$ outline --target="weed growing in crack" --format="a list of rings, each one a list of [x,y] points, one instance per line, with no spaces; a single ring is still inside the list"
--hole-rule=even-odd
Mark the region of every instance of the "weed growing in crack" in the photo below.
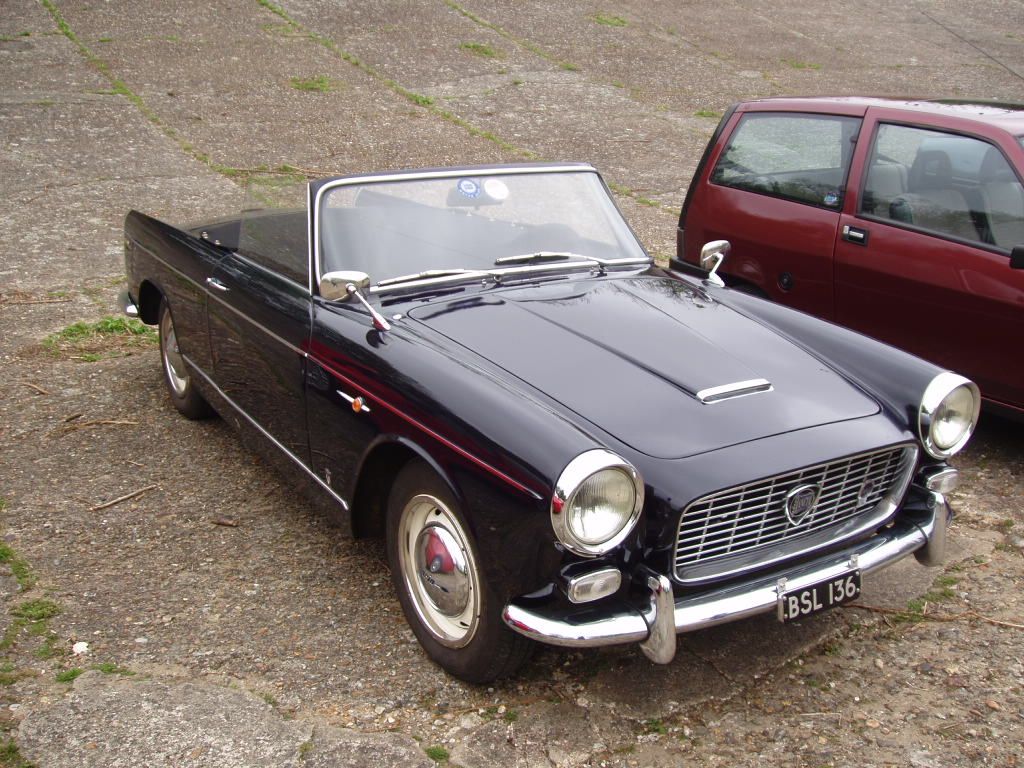
[[[484,58],[494,59],[499,58],[503,55],[501,51],[487,44],[472,42],[462,42],[459,47],[464,50]]]
[[[782,59],[781,62],[791,68],[797,70],[822,70],[822,65],[820,64],[788,59]]]
[[[335,89],[330,79],[324,75],[318,75],[308,78],[292,77],[290,81],[291,87],[299,91],[316,92],[325,93]]]
[[[18,584],[21,591],[26,591],[32,587],[36,582],[35,576],[31,572],[28,566],[7,543],[0,541],[0,563],[6,563],[9,567],[11,572]],[[0,500],[0,513],[6,508],[6,503]]]
[[[52,601],[40,598],[24,602],[13,607],[10,610],[11,615],[32,622],[41,622],[53,617],[59,615],[61,611],[60,606]]]
[[[449,753],[447,749],[442,746],[430,746],[425,749],[426,756],[437,763],[446,762],[449,758]]]
[[[57,673],[55,676],[56,681],[62,683],[71,683],[86,670],[79,668],[71,668]]]
[[[12,738],[0,745],[0,765],[4,768],[36,768],[34,763],[32,763],[21,756],[18,746]]]

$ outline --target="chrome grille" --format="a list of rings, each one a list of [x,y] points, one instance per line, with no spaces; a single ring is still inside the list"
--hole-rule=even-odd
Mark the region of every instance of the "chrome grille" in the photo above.
[[[676,542],[674,561],[677,578],[686,580],[685,569],[700,565],[703,572],[704,566],[716,560],[742,554],[763,546],[780,544],[845,523],[856,523],[858,518],[870,518],[878,505],[889,496],[902,493],[917,453],[913,448],[902,446],[840,459],[716,492],[691,503],[681,515]],[[821,489],[816,505],[805,517],[795,524],[788,519],[784,506],[787,493],[801,485],[819,485]],[[891,499],[894,510],[898,497]]]

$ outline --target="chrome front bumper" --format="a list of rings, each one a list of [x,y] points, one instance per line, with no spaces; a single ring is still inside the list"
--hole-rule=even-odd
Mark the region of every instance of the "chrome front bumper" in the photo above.
[[[644,577],[651,596],[644,610],[625,608],[602,613],[597,603],[588,612],[564,615],[511,602],[504,608],[503,619],[514,630],[539,642],[566,647],[590,647],[637,642],[653,662],[667,664],[673,659],[676,649],[676,634],[713,626],[777,609],[782,582],[785,590],[795,590],[837,577],[855,567],[865,574],[881,569],[913,553],[923,565],[938,565],[944,560],[947,527],[953,513],[941,494],[932,492],[927,503],[931,516],[915,523],[903,523],[847,548],[803,564],[697,595],[674,598],[670,580],[665,576],[648,570]]]

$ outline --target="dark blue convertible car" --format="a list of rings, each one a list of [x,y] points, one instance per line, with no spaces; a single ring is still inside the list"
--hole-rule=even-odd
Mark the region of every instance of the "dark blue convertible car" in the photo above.
[[[672,661],[678,634],[768,611],[786,623],[859,597],[864,576],[913,553],[926,565],[941,561],[950,511],[943,497],[957,482],[946,460],[965,445],[977,420],[980,397],[974,383],[909,355],[803,314],[723,287],[715,274],[727,244],[709,244],[704,280],[656,268],[619,213],[598,173],[586,164],[453,168],[331,178],[307,184],[299,207],[253,209],[236,218],[180,229],[134,211],[126,219],[126,260],[131,310],[159,329],[162,366],[171,402],[189,419],[218,413],[331,507],[354,534],[383,536],[401,608],[428,655],[458,678],[480,682],[510,674],[526,659],[534,641],[575,648],[634,642],[657,664]]]

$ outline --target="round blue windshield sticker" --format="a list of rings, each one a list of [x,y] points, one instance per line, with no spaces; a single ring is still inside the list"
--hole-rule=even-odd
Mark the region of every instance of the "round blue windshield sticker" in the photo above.
[[[460,179],[457,184],[458,191],[464,196],[468,198],[476,198],[480,195],[481,191],[480,185],[473,179]]]

